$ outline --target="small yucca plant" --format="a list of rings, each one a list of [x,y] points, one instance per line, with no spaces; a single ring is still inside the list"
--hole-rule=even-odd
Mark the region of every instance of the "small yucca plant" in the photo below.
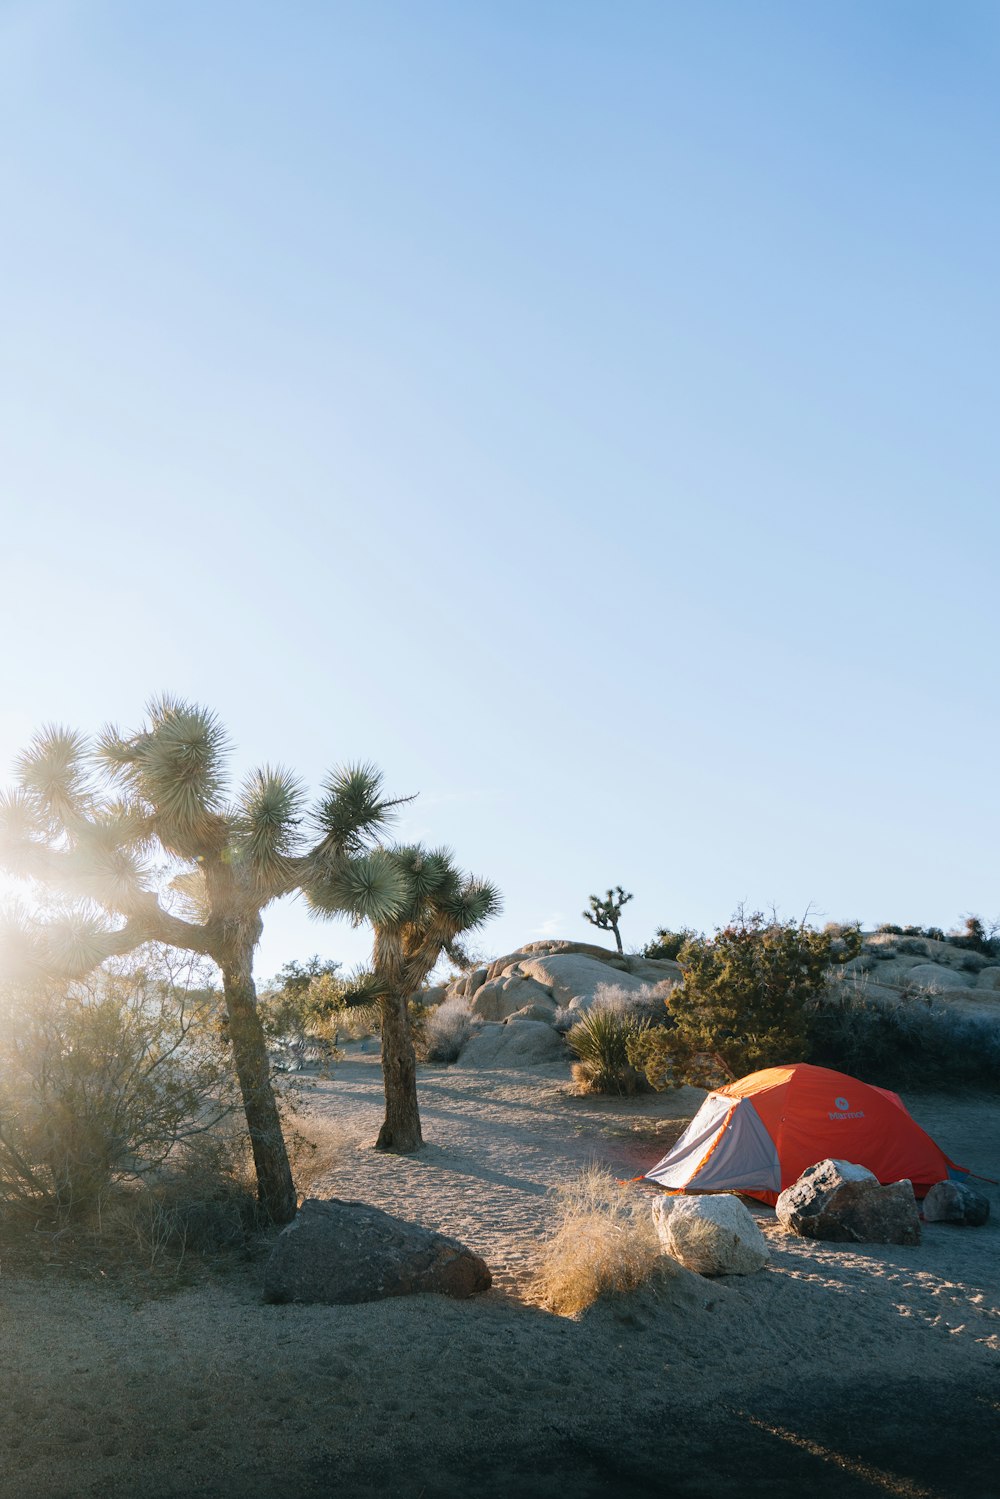
[[[582,1091],[595,1093],[632,1094],[647,1087],[644,1075],[629,1062],[628,1047],[649,1028],[649,1019],[640,1018],[621,1007],[595,1004],[567,1033],[566,1040],[578,1058],[572,1069],[574,1079]]]

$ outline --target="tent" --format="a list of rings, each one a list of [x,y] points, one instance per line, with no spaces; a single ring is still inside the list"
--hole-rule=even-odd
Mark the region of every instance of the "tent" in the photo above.
[[[966,1168],[956,1166],[910,1116],[897,1094],[832,1070],[803,1063],[761,1070],[710,1093],[686,1131],[644,1179],[681,1193],[737,1191],[773,1205],[780,1191],[795,1182],[806,1168],[829,1157],[865,1166],[884,1184],[908,1177],[920,1198],[939,1180],[967,1175]]]

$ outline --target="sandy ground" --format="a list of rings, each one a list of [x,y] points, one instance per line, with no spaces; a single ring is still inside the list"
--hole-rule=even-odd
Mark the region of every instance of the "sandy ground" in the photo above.
[[[420,1071],[426,1150],[414,1159],[382,1157],[368,1148],[381,1116],[378,1058],[356,1056],[313,1090],[312,1108],[342,1123],[349,1137],[339,1164],[313,1194],[357,1197],[455,1234],[481,1253],[495,1271],[494,1290],[468,1303],[424,1296],[346,1308],[269,1307],[260,1301],[261,1263],[250,1264],[169,1292],[76,1279],[55,1268],[47,1278],[0,1270],[0,1495],[222,1499],[315,1496],[653,1495],[700,1499],[795,1494],[956,1499],[1000,1495],[1000,1194],[989,1186],[994,1216],[983,1230],[927,1225],[920,1247],[864,1246],[863,1252],[787,1238],[765,1208],[758,1213],[773,1253],[772,1265],[755,1277],[711,1282],[681,1272],[659,1291],[596,1307],[577,1322],[545,1312],[525,1299],[533,1260],[551,1217],[551,1186],[595,1159],[628,1177],[654,1162],[698,1105],[698,1093],[620,1101],[570,1098],[561,1069],[489,1073],[453,1068]],[[927,1096],[905,1101],[950,1154],[985,1175],[1000,1176],[1000,1108],[993,1098]]]

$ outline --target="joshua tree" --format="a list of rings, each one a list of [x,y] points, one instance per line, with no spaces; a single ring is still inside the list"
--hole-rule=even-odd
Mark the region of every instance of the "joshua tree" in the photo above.
[[[634,898],[632,894],[624,892],[623,888],[619,885],[616,890],[608,889],[605,900],[601,900],[595,895],[589,895],[590,910],[582,913],[584,919],[602,930],[609,930],[613,932],[616,941],[618,953],[623,956],[623,948],[618,925],[623,905]]]
[[[415,845],[387,851],[406,893],[395,914],[372,920],[374,939],[371,970],[360,979],[354,991],[365,998],[378,1000],[381,1015],[382,1059],[386,1113],[375,1148],[405,1153],[417,1151],[423,1144],[417,1097],[415,1056],[407,1012],[407,998],[418,991],[444,951],[457,962],[461,960],[460,938],[500,911],[500,896],[494,885],[466,876],[457,869],[448,850],[427,851]],[[312,883],[307,896],[316,910],[333,913],[344,910],[337,889],[321,879]]]
[[[302,838],[304,791],[298,779],[284,768],[254,770],[232,803],[227,798],[226,737],[215,716],[202,708],[165,697],[149,705],[147,724],[130,736],[109,727],[95,747],[79,734],[62,728],[44,730],[17,762],[17,789],[0,797],[0,867],[35,882],[64,907],[46,920],[19,919],[7,935],[6,960],[22,973],[80,978],[109,958],[155,942],[206,955],[220,968],[234,1061],[243,1099],[262,1206],[275,1223],[294,1218],[296,1200],[257,1009],[252,964],[267,904],[320,880],[327,908],[378,924],[392,920],[413,896],[402,870],[374,841],[399,803],[383,799],[379,774],[369,765],[332,772],[311,815],[313,841]],[[175,875],[166,891],[156,861]]]

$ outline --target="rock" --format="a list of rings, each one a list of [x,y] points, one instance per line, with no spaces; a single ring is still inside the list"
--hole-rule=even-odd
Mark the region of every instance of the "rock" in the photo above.
[[[666,980],[676,984],[682,981],[682,971],[678,962],[670,959],[657,959],[629,958],[628,971],[629,977],[638,978],[642,983],[657,984]]]
[[[975,976],[938,963],[922,963],[909,968],[905,976],[908,983],[924,988],[945,989],[965,989],[975,982]]]
[[[592,996],[596,983],[633,979],[643,983],[656,983],[666,979],[677,983],[681,977],[679,965],[674,960],[641,958],[637,956],[623,957],[611,950],[595,944],[557,939],[546,939],[526,944],[519,950],[502,956],[459,977],[449,988],[448,996],[473,997],[482,986],[495,980],[513,977],[531,977],[551,990],[548,980],[535,970],[534,965],[558,959],[556,970],[562,983],[562,991],[553,996],[563,1006],[572,995]],[[580,959],[586,966],[579,970],[583,982],[566,990],[567,959]]]
[[[706,1276],[755,1273],[768,1262],[770,1255],[761,1230],[748,1210],[735,1196],[663,1197],[653,1202],[653,1217],[663,1250],[687,1269]]]
[[[933,1185],[924,1198],[922,1209],[924,1219],[929,1222],[942,1222],[970,1226],[982,1226],[988,1220],[990,1212],[990,1202],[984,1194],[962,1182],[950,1180],[944,1180]]]
[[[463,1068],[474,1067],[487,1070],[530,1067],[563,1063],[567,1060],[567,1051],[563,1038],[551,1024],[525,1019],[513,1024],[484,1023],[463,1049],[458,1065]]]
[[[878,984],[889,986],[898,986],[904,983],[911,982],[911,976],[915,968],[929,966],[919,958],[901,956],[890,961],[879,963],[876,972]]]
[[[455,1239],[389,1215],[369,1205],[355,1201],[308,1199],[279,1237],[265,1267],[264,1294],[266,1302],[345,1304],[430,1292],[465,1298],[489,1288],[492,1275],[482,1259]]]
[[[776,1206],[777,1218],[787,1230],[807,1237],[835,1242],[917,1244],[921,1241],[920,1222],[911,1183],[905,1179],[884,1187],[866,1167],[828,1158],[807,1169],[794,1184],[780,1193]]]
[[[526,1020],[541,1022],[552,1025],[555,1013],[555,1006],[553,1002],[549,1001],[543,1003],[538,1002],[528,1005],[508,1016],[503,1024],[509,1025]]]
[[[611,983],[631,991],[636,991],[644,987],[645,980],[635,977],[604,962],[582,954],[557,954],[552,956],[524,959],[520,965],[524,974],[548,989],[559,1006],[566,1006],[575,998],[583,998],[589,1003],[599,985]]]
[[[434,985],[417,992],[412,998],[421,1004],[428,1007],[440,1005],[445,999],[447,992],[447,985]]]
[[[984,990],[1000,991],[1000,966],[989,966],[980,972],[976,981],[977,989]]]
[[[625,970],[626,960],[613,951],[595,944],[574,942],[561,939],[546,939],[527,944],[517,951],[492,961],[488,968],[487,978],[497,977],[515,966],[520,966],[527,961],[553,956],[584,956],[618,970]]]
[[[538,1004],[547,1005],[549,1019],[554,1014],[555,1004],[547,988],[532,979],[514,975],[486,981],[472,996],[471,1005],[472,1014],[486,1021],[501,1021],[527,1006]]]

